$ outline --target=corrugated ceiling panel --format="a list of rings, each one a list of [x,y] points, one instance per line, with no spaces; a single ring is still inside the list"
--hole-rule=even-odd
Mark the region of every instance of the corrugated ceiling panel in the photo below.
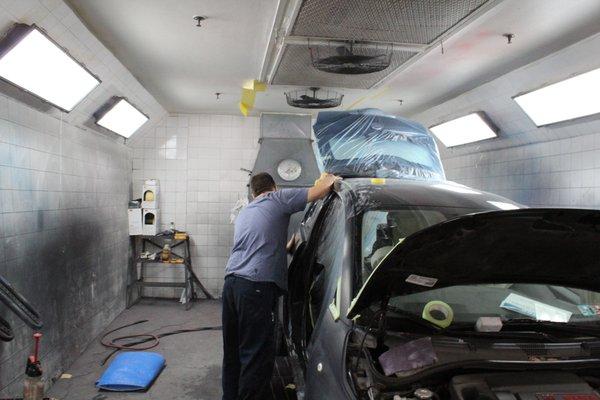
[[[293,35],[303,36],[390,42],[402,43],[429,44],[487,1],[488,0],[304,0],[292,31]]]

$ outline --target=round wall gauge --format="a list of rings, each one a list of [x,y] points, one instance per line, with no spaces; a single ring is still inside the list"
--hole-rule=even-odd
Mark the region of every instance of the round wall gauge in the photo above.
[[[277,171],[282,180],[289,181],[293,181],[299,178],[301,174],[302,170],[301,164],[297,161],[293,159],[284,159],[278,164]]]

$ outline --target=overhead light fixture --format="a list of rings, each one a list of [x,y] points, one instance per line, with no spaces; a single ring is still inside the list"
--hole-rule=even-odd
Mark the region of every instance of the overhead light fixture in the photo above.
[[[513,97],[516,102],[538,127],[541,126],[600,113],[600,69],[596,69],[525,94]]]
[[[103,106],[95,115],[97,124],[126,138],[128,138],[140,128],[149,118],[125,99],[122,97],[113,97],[110,101]]]
[[[452,147],[497,137],[497,128],[491,122],[483,112],[475,112],[453,120],[437,125],[430,127],[430,129],[441,142],[447,147]]]
[[[74,59],[62,48],[35,25],[16,24],[0,43],[0,78],[41,99],[64,111],[69,112],[95,88],[102,82],[82,65]]]

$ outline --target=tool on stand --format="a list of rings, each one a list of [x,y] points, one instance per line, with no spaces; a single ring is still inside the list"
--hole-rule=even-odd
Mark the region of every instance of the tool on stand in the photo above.
[[[161,254],[161,259],[163,262],[167,262],[170,260],[171,256],[171,250],[169,245],[167,244],[166,243],[163,247]]]
[[[35,333],[33,336],[35,341],[34,348],[34,354],[28,357],[26,366],[25,375],[23,400],[43,400],[44,396],[44,384],[41,379],[42,377],[42,372],[41,363],[39,359],[39,346],[42,335],[41,333]]]
[[[4,303],[11,310],[24,322],[33,329],[38,330],[42,328],[42,321],[39,313],[7,280],[0,276],[0,302]],[[8,342],[14,339],[12,328],[6,320],[0,317],[0,340]]]

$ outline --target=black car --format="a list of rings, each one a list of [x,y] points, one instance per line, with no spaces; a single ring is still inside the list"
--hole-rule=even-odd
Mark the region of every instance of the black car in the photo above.
[[[600,212],[592,210],[524,208],[504,198],[448,182],[424,182],[395,179],[354,179],[344,179],[340,188],[326,198],[308,206],[298,229],[289,269],[289,289],[282,311],[284,341],[289,361],[293,365],[298,398],[319,399],[600,399],[595,391],[600,383]]]

